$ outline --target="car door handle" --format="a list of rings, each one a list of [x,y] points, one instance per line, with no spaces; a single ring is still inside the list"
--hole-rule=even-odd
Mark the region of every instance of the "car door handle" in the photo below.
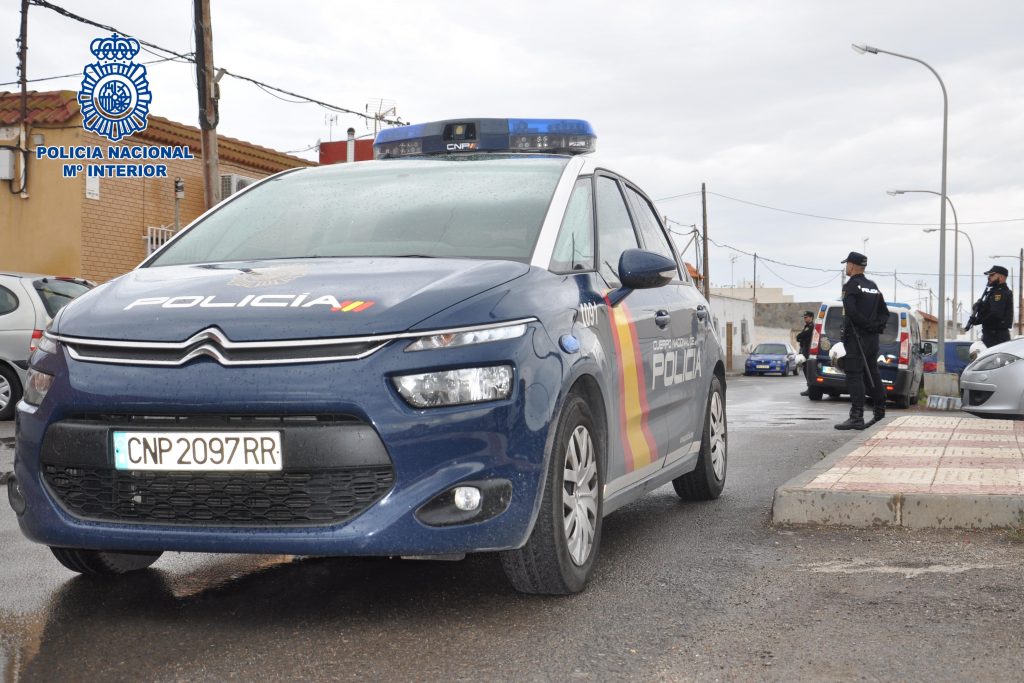
[[[698,305],[696,309],[696,314],[697,318],[701,321],[705,321],[708,315],[708,311],[704,305]]]
[[[664,328],[668,326],[670,322],[670,316],[668,312],[664,310],[659,310],[656,314],[654,319],[657,326],[661,328]]]

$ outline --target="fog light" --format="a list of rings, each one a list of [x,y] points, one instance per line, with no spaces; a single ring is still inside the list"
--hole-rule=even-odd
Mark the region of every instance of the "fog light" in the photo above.
[[[454,504],[459,510],[466,511],[472,511],[478,509],[481,503],[481,493],[478,488],[470,486],[459,486],[454,489]]]
[[[9,503],[12,509],[19,515],[25,511],[27,504],[20,487],[15,477],[9,473],[7,480]]]

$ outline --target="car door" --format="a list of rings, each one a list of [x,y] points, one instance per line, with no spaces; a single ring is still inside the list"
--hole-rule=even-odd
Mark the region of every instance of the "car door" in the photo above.
[[[651,202],[636,188],[626,185],[625,191],[629,205],[645,249],[665,256],[677,262],[677,274],[669,284],[657,290],[661,303],[661,310],[670,316],[669,336],[654,352],[652,360],[653,370],[650,387],[655,399],[666,412],[665,419],[668,441],[665,465],[670,464],[689,455],[693,444],[700,442],[705,404],[697,396],[704,397],[706,392],[702,392],[703,354],[707,327],[698,315],[701,311],[706,321],[707,314],[703,299],[683,272],[670,240]]]
[[[671,417],[671,397],[665,392],[651,388],[655,372],[655,355],[660,347],[670,341],[671,329],[662,288],[634,290],[622,301],[609,309],[616,368],[616,425],[610,431],[610,443],[619,446],[609,458],[607,478],[609,494],[641,480],[661,467],[668,450],[668,423]],[[598,238],[598,271],[609,292],[619,287],[618,262],[623,250],[640,247],[620,181],[609,173],[597,173],[594,183]]]

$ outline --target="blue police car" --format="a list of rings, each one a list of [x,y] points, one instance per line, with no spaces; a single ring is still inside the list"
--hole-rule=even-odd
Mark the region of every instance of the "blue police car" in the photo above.
[[[375,141],[375,161],[286,171],[247,188],[196,220],[138,268],[91,291],[62,310],[33,355],[25,395],[17,410],[16,463],[7,491],[23,532],[73,571],[110,575],[149,567],[164,550],[311,555],[444,556],[497,550],[509,579],[520,591],[559,594],[582,590],[597,559],[603,516],[668,481],[685,500],[718,498],[726,478],[727,440],[723,354],[704,298],[688,276],[652,203],[636,185],[586,156],[597,143],[590,124],[576,120],[465,119],[384,130]]]

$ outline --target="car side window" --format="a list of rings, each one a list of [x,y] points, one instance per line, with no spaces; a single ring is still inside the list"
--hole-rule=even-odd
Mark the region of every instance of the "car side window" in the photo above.
[[[673,250],[662,229],[656,214],[648,201],[634,189],[627,186],[625,191],[638,227],[644,242],[644,249],[657,253],[675,261]],[[681,277],[677,267],[677,277]]]
[[[596,184],[598,239],[600,263],[599,270],[607,282],[614,287],[621,283],[618,276],[618,264],[621,253],[626,250],[639,248],[639,243],[636,237],[618,182],[609,176],[597,176]]]
[[[19,300],[13,292],[2,286],[0,286],[0,315],[5,315],[10,313],[17,309],[19,304]]]
[[[594,269],[594,231],[593,194],[591,177],[578,179],[572,192],[554,248],[549,270],[558,273],[567,273]]]

